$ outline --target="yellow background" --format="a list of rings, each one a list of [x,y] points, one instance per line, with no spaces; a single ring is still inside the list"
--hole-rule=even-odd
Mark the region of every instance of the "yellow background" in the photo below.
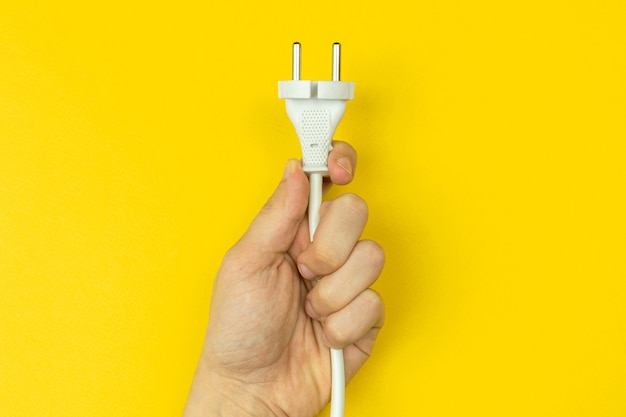
[[[626,4],[622,1],[436,1],[322,2],[279,2],[87,2],[0,2],[0,412],[1,416],[173,416],[181,413],[204,336],[213,277],[225,250],[235,242],[280,179],[285,159],[300,156],[297,140],[277,94],[277,81],[291,77],[291,42],[303,44],[303,79],[329,79],[332,41],[343,43],[343,80],[356,81],[356,94],[335,137],[352,142],[360,154],[357,180],[345,189],[364,196],[372,212],[365,236],[378,240],[386,249],[388,265],[376,286],[387,305],[387,321],[372,359],[347,389],[347,416],[626,416]]]

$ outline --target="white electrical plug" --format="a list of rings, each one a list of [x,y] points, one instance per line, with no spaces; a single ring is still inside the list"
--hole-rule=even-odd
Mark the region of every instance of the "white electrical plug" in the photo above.
[[[310,186],[308,216],[310,239],[312,243],[319,222],[320,208],[322,200],[322,191],[323,177],[329,175],[328,164],[328,155],[332,148],[332,139],[335,131],[345,112],[346,102],[354,98],[354,82],[340,82],[340,43],[333,43],[332,81],[300,81],[300,44],[296,42],[293,46],[293,80],[279,82],[279,98],[285,99],[287,112],[295,128],[301,144],[303,169],[309,176]],[[330,348],[331,368],[331,417],[343,417],[345,398],[345,380],[343,350]]]
[[[307,173],[317,173],[328,176],[328,155],[332,147],[332,139],[335,131],[344,114],[347,100],[354,99],[354,82],[340,82],[340,43],[333,44],[332,75],[332,81],[320,81],[300,80],[300,44],[296,42],[293,46],[293,80],[278,82],[279,98],[285,99],[287,112],[295,128],[301,144],[303,169]]]

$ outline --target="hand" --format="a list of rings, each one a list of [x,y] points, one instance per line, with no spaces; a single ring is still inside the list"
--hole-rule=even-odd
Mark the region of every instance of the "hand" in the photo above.
[[[346,381],[351,379],[370,355],[384,318],[384,309],[380,296],[369,288],[379,275],[384,263],[384,253],[376,242],[359,239],[367,220],[367,206],[361,198],[348,194],[323,203],[314,243],[310,243],[306,215],[309,185],[299,161],[289,160],[283,180],[240,240],[225,256],[215,282],[205,343],[185,410],[185,416],[315,416],[329,400],[331,383],[329,348],[344,349]],[[337,184],[348,184],[352,179],[357,157],[354,149],[346,143],[336,141],[329,157],[330,180]]]

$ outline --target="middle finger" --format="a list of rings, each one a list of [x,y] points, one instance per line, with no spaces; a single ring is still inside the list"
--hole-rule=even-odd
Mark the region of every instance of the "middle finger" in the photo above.
[[[320,213],[320,222],[315,234],[313,241],[298,257],[297,264],[302,276],[307,279],[313,279],[330,274],[340,268],[346,261],[358,241],[367,221],[368,211],[366,203],[359,197],[353,194],[344,194],[333,200],[327,202],[322,205]]]

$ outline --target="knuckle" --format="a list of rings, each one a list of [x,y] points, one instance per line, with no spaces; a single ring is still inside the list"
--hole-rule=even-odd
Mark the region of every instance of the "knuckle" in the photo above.
[[[366,221],[368,217],[368,207],[366,202],[360,196],[351,193],[347,193],[339,197],[339,199],[346,209],[350,211],[354,215]]]
[[[316,264],[321,264],[334,271],[342,265],[342,260],[341,256],[337,250],[333,247],[329,245],[319,242],[317,246],[314,245],[314,256]]]
[[[333,299],[332,294],[327,285],[322,285],[325,283],[321,282],[313,290],[311,296],[311,302],[313,306],[316,311],[324,316],[326,315],[325,313],[332,308],[332,303]]]
[[[382,298],[379,293],[372,289],[369,288],[362,293],[362,301],[365,305],[365,309],[373,312],[374,313],[373,317],[375,317],[376,321],[374,325],[376,327],[380,327],[384,324],[385,314],[385,309],[384,304]]]
[[[364,240],[360,242],[362,255],[367,263],[373,268],[382,269],[386,258],[384,250],[377,242],[370,240]]]
[[[324,331],[329,342],[335,346],[342,347],[346,346],[350,343],[350,339],[349,335],[345,330],[339,321],[329,318],[324,324]]]
[[[382,298],[378,292],[373,289],[369,288],[362,293],[364,302],[372,309],[378,309],[383,306]]]
[[[372,329],[378,329],[383,326],[385,319],[385,311],[382,299],[378,293],[371,289],[367,289],[358,296],[345,311],[337,314],[331,314],[324,322],[324,332],[328,340],[333,347],[341,348],[354,343]]]

